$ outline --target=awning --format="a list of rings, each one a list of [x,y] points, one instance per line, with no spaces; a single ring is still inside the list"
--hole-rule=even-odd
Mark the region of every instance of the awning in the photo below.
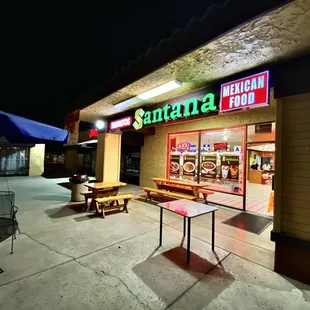
[[[44,144],[50,142],[54,142],[67,143],[68,137],[68,130],[61,129],[48,125],[31,120],[11,114],[4,112],[0,110],[0,137],[3,136],[11,143],[21,143]]]

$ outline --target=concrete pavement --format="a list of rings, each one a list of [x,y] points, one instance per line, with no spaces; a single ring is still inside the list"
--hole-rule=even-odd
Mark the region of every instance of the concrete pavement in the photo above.
[[[272,271],[274,257],[274,245],[269,239],[270,227],[259,236],[226,225],[221,222],[236,214],[234,210],[220,208],[216,215],[216,252],[212,253],[210,244],[211,236],[209,216],[204,216],[193,220],[191,246],[192,256],[190,265],[186,266],[186,240],[182,239],[182,217],[164,211],[163,247],[158,248],[159,220],[159,208],[135,199],[129,203],[129,214],[117,213],[109,215],[104,220],[89,213],[80,213],[81,204],[70,204],[70,192],[66,187],[66,179],[54,179],[13,177],[15,178],[0,178],[0,190],[10,189],[16,193],[16,204],[19,208],[18,217],[21,231],[14,243],[14,254],[10,255],[10,242],[6,241],[0,244],[0,266],[4,271],[0,276],[0,309],[185,309],[310,309],[310,287],[277,274]],[[121,191],[133,193],[138,197],[141,193],[140,188],[133,186],[127,186]]]

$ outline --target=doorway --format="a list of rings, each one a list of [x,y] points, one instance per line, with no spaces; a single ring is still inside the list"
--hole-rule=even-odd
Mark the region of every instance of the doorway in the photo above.
[[[273,191],[272,184],[276,166],[275,153],[275,142],[259,142],[255,143],[247,143],[247,151],[246,196],[246,210],[252,212],[273,216],[273,200],[274,196]]]

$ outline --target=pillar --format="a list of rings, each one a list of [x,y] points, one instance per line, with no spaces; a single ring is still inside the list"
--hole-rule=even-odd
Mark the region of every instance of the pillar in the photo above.
[[[29,176],[41,176],[44,172],[45,149],[45,144],[36,144],[35,146],[30,148],[29,163]]]
[[[96,178],[98,181],[111,182],[115,182],[119,181],[120,175],[120,170],[121,148],[121,134],[104,133],[100,133],[98,137],[97,151],[96,158]]]
[[[271,234],[271,239],[276,243],[275,254],[275,271],[282,274],[310,285],[310,176],[310,93],[301,95],[288,97],[278,100],[277,108],[276,131],[276,155],[277,165],[275,179],[275,198],[274,221],[274,228]]]

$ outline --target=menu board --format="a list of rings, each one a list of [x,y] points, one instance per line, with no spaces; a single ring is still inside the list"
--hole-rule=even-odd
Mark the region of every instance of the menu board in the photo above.
[[[215,155],[202,155],[201,158],[201,177],[203,178],[216,179],[217,171],[216,166],[217,156]]]
[[[239,179],[239,156],[228,155],[226,156],[221,156],[221,159],[220,174],[222,180],[238,181]]]
[[[183,175],[194,176],[196,175],[196,155],[184,155],[183,168]]]
[[[171,155],[170,158],[170,174],[176,175],[176,176],[180,174],[180,155]]]

